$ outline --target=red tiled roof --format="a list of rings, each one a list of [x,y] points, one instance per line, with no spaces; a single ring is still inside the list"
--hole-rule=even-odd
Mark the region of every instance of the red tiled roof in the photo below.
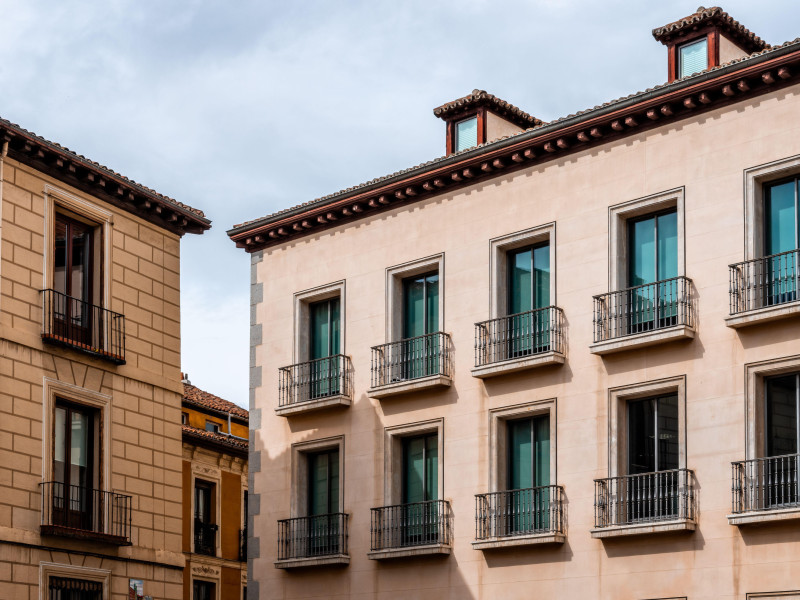
[[[770,47],[767,43],[729,15],[719,7],[706,8],[700,5],[695,13],[661,27],[654,29],[652,33],[655,39],[663,43],[667,43],[672,39],[681,35],[687,31],[691,31],[705,24],[713,24],[717,25],[748,52],[752,53],[766,49]]]
[[[451,117],[466,111],[471,108],[486,106],[492,109],[492,111],[516,124],[523,129],[543,124],[543,122],[513,105],[483,90],[475,89],[471,94],[439,106],[433,110],[435,116],[447,120]]]
[[[184,382],[184,389],[183,402],[195,405],[199,407],[223,413],[229,413],[233,416],[247,420],[249,417],[249,412],[235,404],[210,393],[201,390],[195,386]]]
[[[183,437],[200,442],[210,443],[232,449],[247,452],[249,444],[247,440],[235,437],[229,436],[225,434],[212,432],[196,428],[186,425],[182,425],[182,433]]]

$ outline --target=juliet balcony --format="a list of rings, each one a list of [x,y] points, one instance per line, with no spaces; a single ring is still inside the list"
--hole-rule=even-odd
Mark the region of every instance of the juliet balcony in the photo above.
[[[595,480],[595,527],[591,532],[593,538],[601,538],[695,530],[696,504],[694,473],[687,469],[674,469],[648,473],[620,476]]]
[[[731,525],[761,524],[772,521],[781,521],[800,518],[800,480],[797,475],[800,464],[800,454],[751,459],[732,463],[732,514],[727,517]]]
[[[426,555],[450,555],[452,546],[452,515],[449,501],[443,500],[428,501],[371,508],[371,547],[368,557],[374,560],[379,560]]]
[[[287,416],[340,406],[347,406],[351,404],[353,391],[352,380],[352,366],[350,357],[340,354],[279,368],[279,404],[275,412],[280,416]]]
[[[347,547],[348,537],[348,515],[342,512],[278,520],[278,555],[275,564],[276,568],[287,569],[329,565],[348,565],[350,560]]]
[[[695,334],[695,314],[691,279],[681,276],[594,296],[594,343],[589,347],[592,353],[601,355],[683,339],[692,339]]]
[[[210,556],[216,556],[216,539],[218,528],[217,524],[207,523],[199,519],[194,519],[194,553]]]
[[[125,364],[125,319],[123,315],[66,295],[51,289],[42,290],[43,308],[43,319],[42,340],[47,343],[68,347],[117,364]]]
[[[547,307],[480,322],[475,324],[475,367],[472,371],[472,375],[479,378],[487,378],[542,366],[560,364],[565,361],[564,315],[562,309],[554,306]]]
[[[131,496],[52,481],[40,483],[41,497],[41,535],[59,536],[98,541],[121,546],[131,544]]]
[[[729,284],[730,316],[725,320],[728,326],[738,328],[788,317],[800,315],[800,299],[797,292],[800,287],[800,249],[729,265]]]
[[[476,541],[472,543],[474,549],[481,550],[527,545],[561,543],[565,542],[565,529],[563,505],[563,490],[561,486],[552,485],[532,488],[503,491],[476,495]]]
[[[367,392],[370,397],[378,399],[425,389],[450,387],[452,378],[452,359],[451,342],[449,334],[442,332],[428,334],[376,346],[372,348],[371,371],[371,387]]]

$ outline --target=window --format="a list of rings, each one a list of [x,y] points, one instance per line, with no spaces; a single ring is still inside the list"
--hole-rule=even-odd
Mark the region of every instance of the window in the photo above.
[[[403,279],[403,341],[399,365],[401,372],[398,376],[402,379],[412,379],[437,374],[439,370],[439,351],[440,339],[435,334],[439,327],[439,274],[435,272]]]
[[[102,600],[103,596],[103,583],[98,581],[84,580],[64,577],[50,576],[48,581],[49,597],[50,600]]]
[[[216,536],[217,528],[214,517],[216,512],[215,499],[215,484],[195,479],[194,502],[194,537],[195,553],[213,556],[216,554]]]
[[[478,142],[478,121],[477,116],[455,123],[455,150],[456,152],[477,146]]]
[[[505,500],[509,510],[508,534],[513,535],[549,529],[549,512],[550,458],[550,424],[549,413],[530,418],[507,421],[508,469],[506,487],[510,491]]]
[[[310,354],[310,388],[309,392],[312,399],[334,395],[338,395],[340,391],[340,376],[341,366],[339,361],[335,358],[329,358],[340,354],[340,301],[339,296],[309,304],[310,322],[310,338],[309,342]]]
[[[339,502],[339,448],[308,455],[308,497],[307,514],[310,518],[308,523],[310,555],[335,554],[339,552]]]
[[[220,429],[220,425],[217,423],[213,422],[209,420],[206,420],[205,429],[206,431],[214,433],[219,433]]]
[[[181,416],[181,424],[184,425],[188,425],[189,423],[189,417],[188,413],[182,411]]]
[[[92,316],[90,306],[93,302],[93,246],[93,227],[60,213],[56,213],[55,232],[55,248],[53,272],[53,288],[54,292],[53,305],[53,333],[63,338],[88,345],[92,343]]]
[[[765,265],[765,305],[779,304],[796,300],[798,287],[800,247],[800,178],[795,177],[779,182],[765,185],[764,194],[764,256],[768,257]]]
[[[96,460],[96,441],[95,432],[97,410],[58,400],[55,409],[54,453],[53,458],[52,525],[92,531],[98,524],[93,521],[97,511],[93,510],[93,504],[97,499],[94,491],[99,473]]]
[[[798,471],[800,440],[800,373],[765,378],[765,458],[762,469],[764,478],[763,487],[766,507],[773,508],[797,505],[800,501]]]
[[[403,524],[403,545],[409,545],[437,539],[438,533],[438,504],[432,501],[438,500],[438,437],[436,433],[402,439],[403,452],[402,495],[404,507]]]
[[[510,318],[507,324],[508,332],[508,358],[514,358],[531,354],[548,351],[550,346],[550,315],[545,311],[537,310],[550,306],[550,244],[546,242],[529,247],[511,251],[507,253],[508,291],[508,314]]]
[[[193,580],[193,594],[192,596],[193,600],[216,600],[215,595],[215,583],[199,580]]]
[[[703,39],[688,43],[678,47],[679,73],[680,78],[685,77],[708,69],[708,44],[707,37]]]

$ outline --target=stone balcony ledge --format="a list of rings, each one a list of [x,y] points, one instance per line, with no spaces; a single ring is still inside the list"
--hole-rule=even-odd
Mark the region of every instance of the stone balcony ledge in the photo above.
[[[644,535],[679,532],[693,532],[696,528],[695,520],[683,518],[657,522],[646,522],[595,528],[591,530],[591,534],[592,538],[599,539]]]

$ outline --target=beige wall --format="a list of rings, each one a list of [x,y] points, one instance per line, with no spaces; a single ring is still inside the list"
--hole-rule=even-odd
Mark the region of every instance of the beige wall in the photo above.
[[[486,141],[490,142],[506,136],[512,135],[523,131],[523,129],[507,120],[487,110],[486,137]]]
[[[262,412],[261,427],[255,432],[254,449],[261,457],[250,488],[261,497],[253,531],[261,549],[251,568],[263,599],[313,596],[375,598],[524,598],[536,590],[536,597],[630,600],[687,596],[692,599],[744,599],[746,593],[800,588],[800,524],[742,530],[728,524],[731,501],[730,462],[745,459],[744,364],[799,353],[800,323],[795,319],[738,331],[728,328],[728,264],[744,260],[743,169],[800,153],[800,87],[796,86],[588,150],[335,228],[264,252],[256,267],[265,297],[256,307],[264,342],[255,348],[256,364],[262,366],[261,385],[255,390],[255,408]],[[699,526],[693,534],[604,541],[593,539],[593,479],[608,476],[608,390],[612,387],[686,375],[688,467],[695,470],[699,488]],[[601,357],[592,354],[592,295],[609,291],[609,206],[684,186],[686,275],[694,280],[698,303],[697,339]],[[491,554],[473,550],[475,494],[489,491],[488,410],[550,397],[557,401],[557,469],[567,500],[567,541],[562,545]],[[556,222],[556,303],[565,310],[568,340],[567,364],[482,381],[472,377],[474,323],[490,317],[490,239],[550,222]],[[435,418],[444,418],[443,497],[452,501],[456,534],[452,556],[380,563],[368,560],[370,507],[384,505],[383,428]],[[455,380],[447,391],[424,392],[378,401],[368,398],[370,347],[385,341],[385,268],[443,252],[445,264],[443,329],[453,335]],[[302,577],[273,568],[278,519],[290,517],[290,444],[344,434],[344,511],[350,514],[350,567],[305,572]],[[276,417],[278,368],[292,363],[293,293],[340,280],[346,280],[345,349],[354,364],[354,402],[350,408],[287,418]]]
[[[742,58],[748,55],[748,54],[723,34],[720,34],[719,39],[719,50],[720,64],[723,65],[733,60]]]

